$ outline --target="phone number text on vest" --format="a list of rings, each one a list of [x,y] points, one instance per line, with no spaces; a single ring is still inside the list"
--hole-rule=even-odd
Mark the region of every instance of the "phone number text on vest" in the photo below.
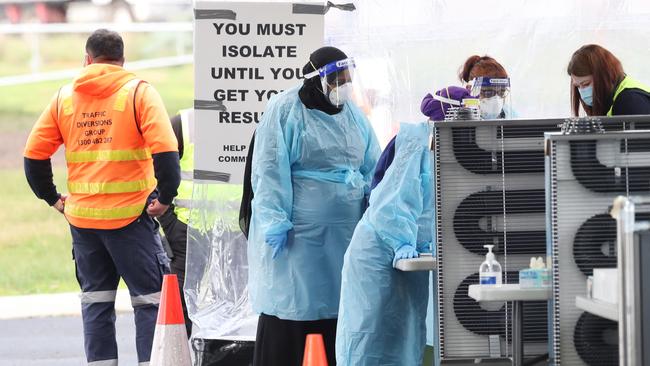
[[[77,122],[75,124],[78,129],[85,129],[81,134],[83,137],[77,140],[79,146],[83,146],[87,145],[112,143],[112,136],[108,136],[112,125],[112,118],[101,118],[107,116],[107,111],[99,111],[97,112],[82,112],[81,114],[82,120]]]

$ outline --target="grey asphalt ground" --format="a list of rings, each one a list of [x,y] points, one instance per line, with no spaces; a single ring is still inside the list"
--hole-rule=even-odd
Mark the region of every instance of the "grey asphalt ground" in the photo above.
[[[82,321],[80,317],[49,317],[43,318],[0,320],[0,366],[73,366],[86,364],[83,343]],[[137,357],[135,349],[135,327],[132,313],[118,313],[116,323],[120,365],[137,365]]]

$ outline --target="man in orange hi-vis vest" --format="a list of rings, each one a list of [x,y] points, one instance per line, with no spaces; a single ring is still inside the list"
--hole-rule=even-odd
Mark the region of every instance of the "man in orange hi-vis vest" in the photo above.
[[[119,278],[123,278],[129,289],[135,316],[137,353],[140,365],[148,365],[156,320],[163,274],[169,271],[169,261],[161,245],[157,222],[152,218],[163,214],[176,195],[180,180],[180,170],[176,139],[160,96],[153,87],[122,68],[124,62],[122,38],[116,32],[98,29],[87,39],[84,69],[72,82],[59,90],[33,127],[24,152],[24,165],[28,183],[36,195],[65,215],[71,229],[77,278],[82,291],[81,298],[87,365],[118,365],[114,305]],[[59,194],[53,182],[50,158],[63,143],[68,171],[68,197]]]

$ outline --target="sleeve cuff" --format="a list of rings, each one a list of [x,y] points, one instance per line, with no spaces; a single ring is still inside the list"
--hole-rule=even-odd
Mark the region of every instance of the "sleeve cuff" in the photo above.
[[[173,196],[166,194],[160,193],[158,199],[159,202],[165,205],[169,205],[171,204],[173,200]]]
[[[286,221],[281,223],[275,224],[270,227],[266,230],[265,235],[276,235],[285,233],[292,229],[293,229],[293,225],[290,221]]]
[[[49,206],[52,206],[60,199],[61,195],[62,194],[58,193],[54,196],[50,196],[42,198],[47,202]]]

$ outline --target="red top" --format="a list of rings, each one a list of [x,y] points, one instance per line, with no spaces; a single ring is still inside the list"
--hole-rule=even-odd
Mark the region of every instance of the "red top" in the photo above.
[[[157,320],[157,324],[164,325],[185,324],[181,303],[179,288],[177,277],[175,274],[165,274],[163,280],[161,298]]]

